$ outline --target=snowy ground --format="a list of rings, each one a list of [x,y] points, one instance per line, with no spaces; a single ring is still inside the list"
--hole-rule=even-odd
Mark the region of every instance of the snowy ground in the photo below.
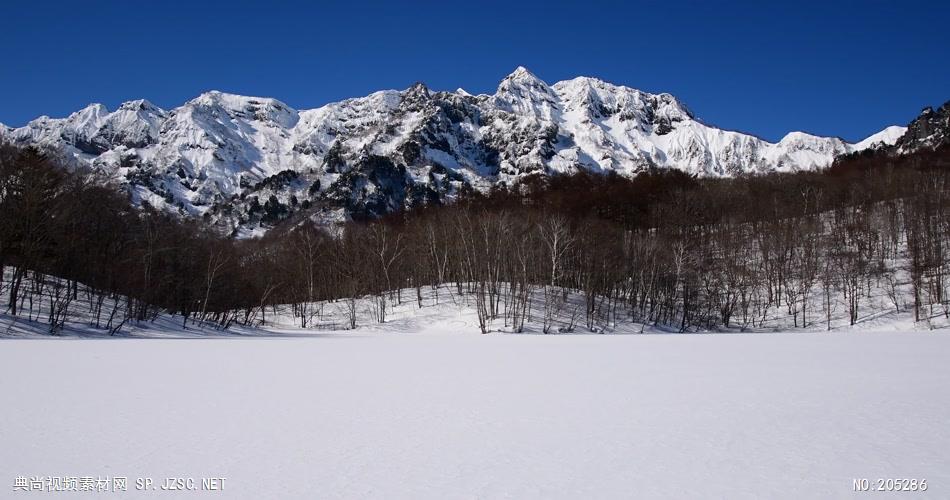
[[[405,289],[399,294],[392,293],[387,303],[386,323],[379,324],[376,313],[378,302],[370,296],[356,300],[357,332],[382,334],[444,332],[477,334],[479,330],[473,295],[458,294],[454,285],[443,285],[436,290],[429,287],[422,288],[422,308],[417,302],[415,289]],[[350,325],[346,300],[315,302],[306,308],[308,318],[305,329],[289,304],[267,307],[264,324],[249,328],[236,323],[225,331],[212,324],[196,324],[190,320],[184,330],[181,316],[162,314],[154,321],[125,324],[115,337],[175,338],[296,336],[345,331]],[[831,331],[835,333],[858,332],[950,332],[950,319],[941,305],[923,307],[921,321],[914,321],[910,291],[908,284],[901,295],[899,312],[895,310],[892,300],[879,287],[862,299],[856,324],[850,326],[847,307],[839,295],[832,306]],[[678,325],[643,324],[629,319],[621,308],[616,318],[606,321],[600,317],[592,331],[586,328],[584,314],[584,295],[573,290],[556,316],[552,333],[590,334],[595,333],[617,334],[678,333]],[[819,298],[816,293],[809,307],[807,327],[795,326],[786,308],[781,305],[772,306],[762,321],[744,329],[734,325],[718,333],[827,332],[827,325]],[[37,299],[34,312],[15,317],[0,309],[0,338],[49,337],[48,299]],[[65,328],[57,333],[57,337],[109,337],[108,329],[93,327],[86,298],[81,291],[79,300],[73,302]],[[533,293],[527,319],[522,334],[542,334],[543,294],[540,289]],[[512,333],[512,326],[501,314],[487,325],[491,333]],[[7,302],[7,291],[0,286],[0,305]],[[112,308],[113,300],[106,299],[104,317]],[[690,333],[711,333],[691,328]]]
[[[129,492],[102,494],[98,498],[841,498],[856,497],[950,498],[950,336],[939,333],[834,333],[687,335],[484,335],[432,330],[426,334],[343,333],[281,338],[18,340],[0,341],[0,391],[6,400],[0,413],[0,473],[5,499],[43,496],[10,491],[16,476],[128,476]],[[134,478],[226,477],[222,492],[134,491]],[[854,478],[927,478],[928,491],[912,493],[853,493]],[[87,493],[58,493],[64,497],[98,497]]]

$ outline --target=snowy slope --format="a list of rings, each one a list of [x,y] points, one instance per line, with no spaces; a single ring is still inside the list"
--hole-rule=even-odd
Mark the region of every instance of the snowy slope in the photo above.
[[[339,215],[371,216],[414,206],[449,201],[463,189],[485,190],[496,184],[510,184],[527,175],[583,170],[633,175],[647,168],[674,168],[704,176],[728,176],[744,173],[805,170],[827,166],[836,156],[868,148],[877,143],[893,144],[906,129],[893,126],[858,143],[794,132],[774,144],[748,134],[714,128],[695,118],[681,102],[669,94],[653,94],[584,76],[550,85],[520,66],[502,81],[493,95],[472,95],[460,89],[454,92],[434,92],[419,83],[403,91],[385,91],[300,112],[277,100],[209,92],[167,112],[145,101],[127,102],[113,113],[97,103],[60,120],[43,116],[16,130],[0,126],[0,135],[19,144],[31,144],[57,151],[74,165],[88,167],[105,180],[128,188],[137,204],[144,202],[192,216],[204,216],[240,233],[269,226],[298,210],[318,210]]]
[[[861,151],[879,145],[892,146],[908,131],[907,127],[894,126],[890,126],[881,131],[870,136],[859,142],[854,144],[854,151]]]

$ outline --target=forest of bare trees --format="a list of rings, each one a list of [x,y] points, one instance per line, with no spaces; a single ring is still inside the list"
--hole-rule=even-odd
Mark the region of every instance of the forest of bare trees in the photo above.
[[[540,323],[544,333],[582,328],[597,332],[623,320],[684,330],[758,327],[768,315],[780,310],[797,327],[830,325],[833,306],[844,302],[851,322],[857,321],[872,288],[887,290],[896,310],[906,307],[899,290],[910,290],[915,319],[950,313],[950,158],[946,149],[902,157],[868,154],[846,158],[825,171],[723,179],[697,179],[677,171],[647,172],[635,178],[584,174],[529,179],[509,189],[469,196],[449,206],[429,207],[369,222],[353,222],[327,229],[306,220],[289,220],[260,239],[238,240],[224,237],[199,221],[185,220],[148,208],[131,208],[127,196],[90,180],[89,174],[66,171],[35,150],[0,147],[0,265],[8,314],[46,323],[53,334],[61,328],[70,310],[86,309],[94,327],[114,332],[131,322],[148,322],[164,312],[179,315],[183,327],[198,323],[226,328],[234,324],[265,325],[274,304],[290,304],[300,328],[321,328],[325,300],[340,302],[348,313],[344,328],[357,328],[356,299],[372,296],[374,321],[385,322],[393,305],[413,301],[423,306],[423,291],[448,286],[474,303],[482,333],[498,323],[520,332],[529,318]],[[569,293],[583,296],[581,304],[566,300]]]

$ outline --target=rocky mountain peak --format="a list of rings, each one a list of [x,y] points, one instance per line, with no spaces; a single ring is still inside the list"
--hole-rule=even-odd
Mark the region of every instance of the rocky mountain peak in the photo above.
[[[140,99],[136,100],[128,101],[122,103],[118,109],[118,110],[131,111],[140,111],[158,114],[163,114],[165,110],[163,110],[146,99]]]
[[[518,66],[515,70],[504,78],[502,82],[519,82],[527,84],[545,84],[536,75],[523,66]]]
[[[935,148],[950,144],[950,100],[935,110],[931,107],[927,107],[922,110],[919,116],[908,125],[906,134],[897,140],[896,145],[899,152],[904,153],[915,151],[922,148]]]
[[[557,97],[553,89],[545,82],[520,65],[516,70],[502,80],[497,89],[494,97],[497,107],[515,114],[532,116],[547,119],[553,119],[557,112]]]

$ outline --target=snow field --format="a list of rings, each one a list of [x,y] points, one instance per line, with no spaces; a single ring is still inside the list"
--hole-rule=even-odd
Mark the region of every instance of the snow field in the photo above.
[[[853,478],[927,478],[928,491],[878,496],[950,497],[950,363],[950,336],[935,333],[748,335],[463,335],[448,327],[423,334],[325,334],[302,338],[173,339],[53,341],[44,339],[3,341],[0,351],[0,388],[7,402],[0,416],[0,475],[10,488],[16,475],[91,475],[163,478],[217,476],[226,478],[225,492],[111,492],[107,498],[844,498],[872,495],[852,491]]]

